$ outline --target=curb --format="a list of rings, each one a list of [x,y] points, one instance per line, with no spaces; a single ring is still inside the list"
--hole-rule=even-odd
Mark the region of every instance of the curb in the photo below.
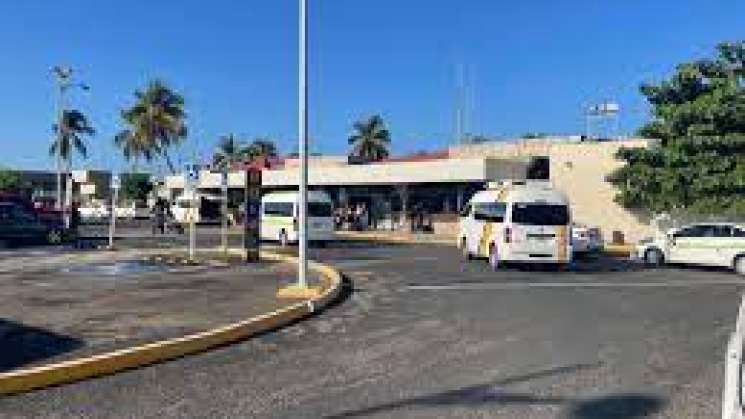
[[[455,238],[451,239],[447,239],[435,237],[424,237],[421,239],[415,236],[392,236],[378,233],[370,234],[359,234],[352,232],[346,232],[341,234],[337,233],[337,237],[343,240],[365,240],[383,243],[397,243],[420,244],[451,245],[455,246],[456,242]],[[629,257],[634,247],[631,245],[617,245],[609,244],[604,246],[602,253],[612,256]]]
[[[447,239],[439,237],[430,237],[424,236],[421,238],[414,236],[394,236],[377,233],[375,234],[356,234],[353,232],[347,232],[340,234],[337,231],[337,238],[343,241],[346,240],[365,240],[384,243],[397,243],[420,244],[451,245],[455,245],[456,241],[455,239]]]
[[[290,323],[312,314],[325,307],[338,296],[342,285],[342,276],[334,267],[309,260],[308,268],[319,273],[328,285],[318,298],[299,302],[275,311],[209,330],[177,338],[169,339],[83,358],[8,372],[0,374],[0,395],[13,394],[77,381],[118,372],[185,356],[248,338],[255,335]],[[297,262],[297,257],[263,251],[261,255],[263,259],[281,262]],[[230,251],[235,255],[241,252]]]
[[[729,338],[725,354],[724,365],[724,375],[722,395],[722,419],[742,419],[745,415],[743,414],[744,410],[742,394],[743,380],[743,341],[745,337],[744,322],[745,324],[745,296],[743,294],[736,318],[735,327]]]

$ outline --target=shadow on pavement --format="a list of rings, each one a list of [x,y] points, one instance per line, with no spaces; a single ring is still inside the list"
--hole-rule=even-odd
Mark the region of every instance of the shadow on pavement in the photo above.
[[[61,335],[45,330],[25,325],[0,318],[0,372],[4,372],[75,350],[83,346],[85,342],[76,338]]]
[[[552,397],[536,396],[526,393],[506,391],[503,387],[513,384],[556,375],[573,373],[581,370],[598,368],[601,363],[577,364],[558,367],[506,378],[487,383],[463,387],[453,390],[393,402],[356,410],[346,411],[326,418],[347,418],[371,415],[401,408],[420,406],[424,407],[451,406],[478,406],[496,404],[558,405],[573,402],[573,400],[565,397]],[[585,410],[578,410],[582,415]],[[596,416],[585,416],[589,419]],[[574,416],[578,419],[584,416]]]
[[[630,419],[646,417],[655,413],[661,409],[665,403],[664,400],[656,396],[632,393],[632,394],[611,395],[577,402],[570,408],[568,416],[571,419]]]

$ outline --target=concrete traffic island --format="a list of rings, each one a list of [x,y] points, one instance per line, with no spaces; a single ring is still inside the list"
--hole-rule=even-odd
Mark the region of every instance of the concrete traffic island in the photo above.
[[[5,273],[0,280],[0,303],[5,308],[0,328],[0,341],[4,341],[0,350],[0,394],[10,394],[95,377],[191,354],[236,341],[282,326],[307,316],[324,307],[337,296],[341,287],[341,276],[334,268],[316,263],[308,264],[313,274],[313,294],[293,296],[293,302],[275,297],[278,288],[295,280],[293,256],[262,252],[262,262],[255,265],[230,263],[241,258],[240,252],[231,251],[227,258],[211,258],[209,253],[200,252],[199,262],[185,265],[178,263],[179,253],[157,250],[73,253],[69,258],[57,258],[62,264],[40,264],[43,268],[36,270],[27,268],[16,275]]]

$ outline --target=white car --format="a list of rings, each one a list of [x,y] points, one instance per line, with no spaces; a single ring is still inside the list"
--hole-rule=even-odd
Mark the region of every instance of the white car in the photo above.
[[[697,265],[727,267],[733,269],[740,275],[745,275],[745,225],[733,223],[697,223],[671,229],[664,233],[658,234],[657,237],[644,239],[639,242],[632,253],[632,259],[640,260],[651,266],[658,266],[666,262]]]

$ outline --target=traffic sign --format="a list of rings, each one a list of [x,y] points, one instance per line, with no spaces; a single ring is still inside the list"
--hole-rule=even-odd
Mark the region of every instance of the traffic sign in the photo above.
[[[119,176],[120,175],[113,175],[111,179],[111,188],[113,189],[117,189],[121,188],[121,180]]]

